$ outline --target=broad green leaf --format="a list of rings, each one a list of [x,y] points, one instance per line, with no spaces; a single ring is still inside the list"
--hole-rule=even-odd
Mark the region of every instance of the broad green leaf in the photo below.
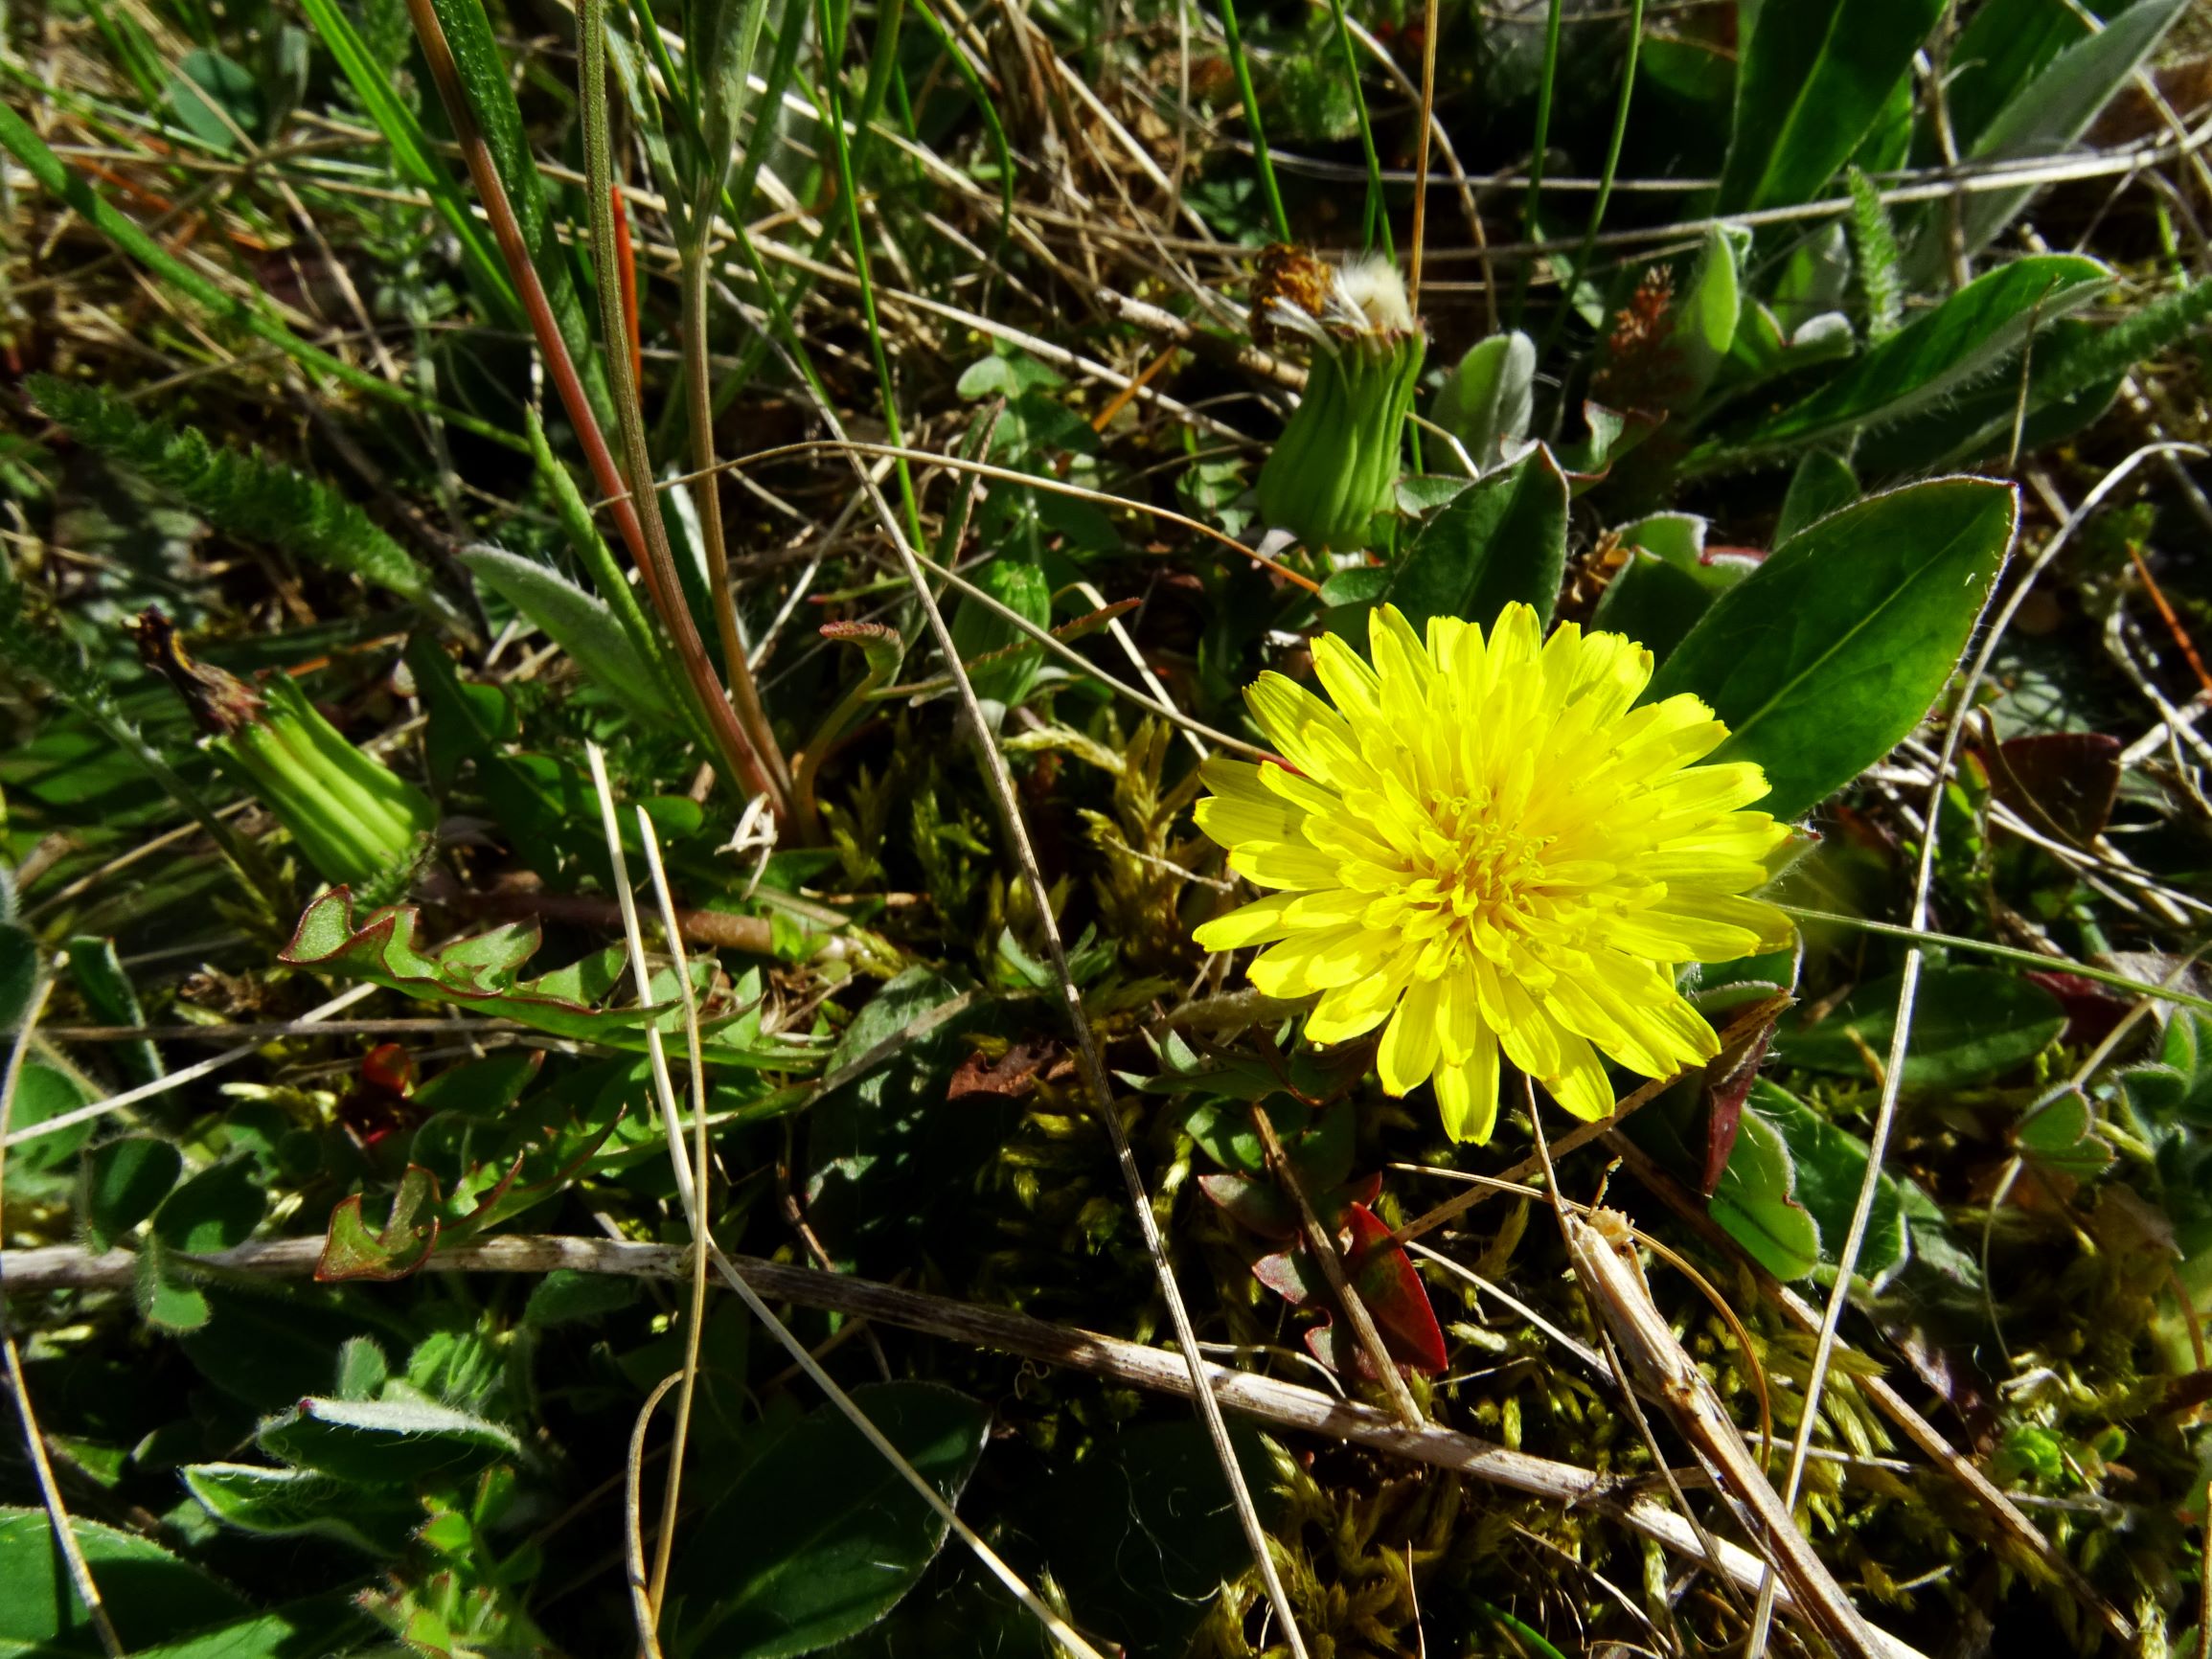
[[[1764,1077],[1754,1082],[1745,1103],[1746,1114],[1756,1113],[1773,1126],[1789,1148],[1794,1169],[1793,1197],[1813,1216],[1831,1264],[1846,1239],[1865,1172],[1868,1151],[1865,1142],[1830,1123],[1811,1106]],[[1896,1179],[1885,1172],[1880,1177],[1857,1272],[1878,1283],[1904,1261],[1908,1252],[1905,1207]]]
[[[1720,196],[1721,212],[1732,213],[1813,200],[1875,125],[1943,10],[1944,0],[1776,0],[1762,8],[1742,52],[1737,80],[1734,127]]]
[[[395,1556],[405,1548],[411,1534],[423,1520],[422,1505],[405,1489],[381,1488],[310,1469],[219,1463],[186,1466],[179,1472],[192,1495],[217,1520],[245,1533],[277,1535],[316,1534],[380,1556]]]
[[[1781,546],[1801,531],[1859,499],[1860,489],[1849,461],[1828,450],[1816,449],[1809,451],[1799,462],[1790,481],[1773,534],[1774,545]]]
[[[92,1249],[105,1251],[153,1212],[169,1194],[182,1168],[182,1156],[171,1143],[150,1137],[135,1136],[110,1141],[94,1148],[85,1159],[80,1213]]]
[[[1947,62],[1946,109],[1954,142],[1962,154],[1972,154],[1992,119],[2021,93],[2055,56],[2088,34],[2077,0],[1985,0],[1973,8],[1950,46]],[[1921,160],[1934,161],[1940,152],[1931,127],[1923,137]],[[2094,8],[2109,18],[2120,7],[2109,3]]]
[[[1747,1110],[1742,1119],[1726,1170],[1709,1203],[1712,1216],[1748,1253],[1777,1278],[1788,1282],[1811,1275],[1820,1260],[1822,1238],[1818,1223],[1796,1197],[1796,1171],[1787,1145],[1772,1125]]]
[[[2012,487],[1986,479],[1935,480],[1874,497],[1816,523],[1769,557],[1750,577],[1719,600],[1660,668],[1645,696],[1651,701],[1687,691],[1703,697],[1731,730],[1716,760],[1755,761],[1766,769],[1771,791],[1759,807],[1782,819],[1796,818],[1881,758],[1917,725],[1946,683],[1972,630],[2012,538],[2017,506]]]
[[[2044,1106],[2025,1117],[2014,1132],[2015,1143],[2039,1168],[2083,1181],[2094,1179],[2114,1163],[2113,1149],[2097,1134],[2093,1111],[2087,1098],[2078,1089],[2067,1089]]]
[[[819,1408],[761,1455],[704,1513],[688,1522],[680,1539],[664,1625],[672,1659],[781,1659],[815,1651],[864,1630],[883,1616],[913,1587],[942,1546],[947,1530],[941,1518],[833,1405]],[[924,1383],[895,1382],[854,1390],[857,1406],[943,1497],[955,1502],[981,1456],[991,1416],[979,1402],[949,1389]]]
[[[489,1420],[423,1399],[352,1400],[308,1398],[261,1426],[256,1440],[262,1450],[290,1464],[344,1480],[375,1486],[399,1485],[433,1475],[459,1478],[518,1455],[521,1446],[510,1430]]]
[[[2212,1020],[2191,1010],[2174,1009],[2168,1015],[2155,1058],[2121,1072],[2118,1080],[2132,1110],[2154,1122],[2178,1116],[2197,1124],[2212,1122]]]
[[[376,1650],[389,1636],[349,1595],[334,1593],[290,1602],[276,1610],[223,1623],[156,1646],[132,1648],[132,1659],[287,1659],[297,1655],[344,1655]]]
[[[1251,1117],[1251,1102],[1205,1101],[1190,1108],[1183,1125],[1197,1146],[1223,1169],[1254,1176],[1266,1173],[1265,1146]],[[1290,1141],[1305,1134],[1314,1118],[1311,1107],[1290,1096],[1277,1093],[1266,1101],[1265,1107],[1269,1122],[1288,1151]],[[1344,1140],[1342,1166],[1325,1185],[1333,1186],[1341,1182],[1349,1171],[1353,1148],[1349,1139]]]
[[[931,968],[908,967],[881,988],[852,1020],[824,1067],[838,1083],[821,1095],[806,1124],[808,1215],[834,1255],[881,1250],[901,1259],[918,1244],[938,1206],[956,1201],[965,1182],[1003,1131],[1006,1102],[970,1099],[948,1110],[946,1092],[953,1072],[970,1051],[969,1034],[989,1018],[990,1008]]]
[[[1617,632],[1642,645],[1652,652],[1655,664],[1663,663],[1709,607],[1713,596],[1692,577],[1653,553],[1638,547],[1613,576],[1593,613],[1590,626],[1595,630]]]
[[[266,1212],[267,1200],[250,1158],[235,1155],[197,1173],[168,1194],[153,1213],[153,1228],[164,1243],[175,1251],[196,1254],[224,1250],[247,1241]]]
[[[1736,338],[1744,303],[1740,268],[1750,248],[1750,235],[1739,227],[1719,224],[1708,230],[1696,266],[1675,310],[1675,328],[1669,341],[1679,368],[1679,384],[1670,387],[1667,403],[1676,409],[1693,403],[1708,389]]]
[[[1898,79],[1869,131],[1852,154],[1851,165],[1869,173],[1888,173],[1905,166],[1914,135],[1915,88],[1912,75]]]
[[[511,694],[501,686],[462,680],[452,662],[433,640],[420,631],[409,638],[404,659],[428,719],[425,745],[428,772],[434,790],[450,790],[464,761],[483,759],[517,736],[518,720]]]
[[[334,1294],[307,1286],[231,1286],[210,1280],[203,1293],[211,1316],[202,1328],[179,1338],[179,1345],[209,1383],[259,1413],[280,1411],[333,1386],[333,1358],[350,1338],[371,1334]]]
[[[1028,1497],[1029,1526],[1053,1579],[1090,1633],[1106,1639],[1134,1659],[1183,1659],[1221,1587],[1249,1570],[1251,1558],[1217,1457],[1200,1425],[1187,1420],[1133,1425],[1104,1437],[1082,1463],[1057,1473]],[[1262,1435],[1234,1420],[1229,1426],[1234,1454],[1265,1526],[1271,1526],[1286,1502],[1280,1472]]]
[[[1684,465],[1694,472],[1719,462],[1741,463],[1851,434],[1870,424],[1895,422],[1928,407],[1995,372],[2015,356],[2031,334],[2095,298],[2110,284],[2110,273],[2097,261],[2069,255],[2029,256],[1985,274],[1889,338],[1871,348],[1819,390],[1743,434],[1710,441],[1694,450]]]
[[[676,717],[651,668],[640,657],[611,610],[603,602],[543,564],[492,547],[477,544],[456,555],[459,563],[531,620],[591,677],[641,719],[664,725]]]
[[[70,940],[66,952],[71,977],[97,1022],[118,1026],[139,1026],[146,1023],[135,989],[115,950],[114,942],[108,938],[80,937]],[[152,1042],[140,1040],[116,1043],[106,1047],[132,1084],[149,1083],[164,1075],[164,1065]]]
[[[1629,556],[1602,594],[1591,620],[1593,629],[1619,632],[1651,649],[1655,663],[1662,662],[1709,608],[1714,598],[1738,584],[1759,565],[1755,556],[1738,550],[1706,550],[1706,520],[1690,513],[1664,511],[1617,528],[1613,533]]]
[[[1526,437],[1532,417],[1537,348],[1530,336],[1516,330],[1477,341],[1447,376],[1434,400],[1431,419],[1459,439],[1479,470],[1487,471],[1502,463]]]
[[[241,142],[250,143],[258,137],[266,111],[262,89],[254,75],[244,65],[218,52],[199,48],[184,56],[168,87],[167,100],[177,120],[200,141],[220,153],[235,153]]]
[[[150,1329],[179,1336],[201,1332],[209,1324],[213,1313],[209,1298],[190,1278],[175,1259],[177,1253],[156,1231],[146,1239],[133,1262],[133,1299],[141,1319]]]
[[[950,621],[953,643],[979,699],[1007,709],[1018,704],[1033,684],[1043,662],[1044,648],[1007,619],[969,595],[963,595]],[[1038,627],[1048,627],[1051,618],[1051,583],[1039,566],[1016,557],[1001,556],[981,568],[973,583],[991,598]]]
[[[1568,489],[1566,478],[1547,448],[1539,446],[1463,490],[1418,533],[1397,572],[1388,595],[1419,633],[1431,616],[1459,617],[1488,628],[1509,602],[1523,601],[1547,620],[1556,601],[1563,570]]]
[[[1921,975],[1903,1081],[1908,1089],[1942,1089],[1986,1083],[2027,1063],[2065,1028],[2065,1011],[2046,990],[2012,973],[1982,967],[1928,966]],[[1859,1043],[1885,1063],[1893,1032],[1900,979],[1894,975],[1861,986],[1810,1028],[1786,1019],[1777,1030],[1773,1051],[1784,1063],[1807,1070],[1872,1079]]]
[[[125,1650],[132,1652],[248,1616],[252,1607],[236,1592],[149,1540],[77,1514],[72,1517],[72,1528]],[[0,1508],[0,1652],[42,1659],[98,1659],[104,1650],[72,1584],[43,1509]]]
[[[2002,466],[2015,454],[2027,455],[2071,437],[2101,417],[2113,402],[2130,363],[2093,379],[2080,379],[2080,365],[2092,351],[2100,360],[2110,351],[2115,330],[2073,316],[2038,334],[2025,366],[2025,410],[2017,368],[1894,424],[1862,433],[1854,446],[1854,464],[1867,476],[1915,474],[1989,460]]]
[[[2109,101],[2130,80],[2186,9],[2190,0],[2139,0],[2097,33],[2077,39],[2010,99],[1983,130],[1966,158],[1978,164],[2024,160],[2062,153],[2072,146]],[[1964,198],[1960,227],[1966,253],[1972,256],[1989,245],[2035,193],[2035,186],[2021,186],[2016,190],[1973,192]],[[1923,284],[1938,279],[1951,255],[1945,222],[1934,216],[1950,210],[1940,202],[1925,218],[1910,261],[1911,281]]]
[[[1323,608],[1333,611],[1340,609],[1350,613],[1361,612],[1387,595],[1392,574],[1387,568],[1380,566],[1359,566],[1335,572],[1323,580],[1318,598]],[[1341,625],[1334,625],[1334,631],[1343,631]]]
[[[18,1133],[89,1104],[92,1100],[75,1075],[39,1060],[30,1060],[21,1067],[11,1117],[11,1133]],[[55,1170],[72,1160],[99,1125],[96,1121],[83,1121],[9,1149],[5,1172],[11,1191],[20,1180]]]
[[[1785,1282],[1807,1277],[1819,1263],[1822,1240],[1821,1229],[1796,1196],[1796,1172],[1788,1145],[1770,1121],[1747,1108],[1742,1112],[1727,1161],[1708,1201],[1710,1215],[1767,1270]],[[1703,1178],[1709,1131],[1707,1089],[1694,1085],[1673,1088],[1630,1120],[1630,1135],[1669,1165],[1681,1180],[1695,1185]]]
[[[533,1289],[523,1310],[523,1324],[537,1329],[595,1319],[633,1305],[640,1293],[637,1281],[611,1275],[559,1269],[547,1274]]]
[[[378,1398],[390,1376],[390,1362],[382,1348],[371,1337],[353,1337],[339,1345],[332,1394],[335,1398],[346,1399],[365,1399]]]

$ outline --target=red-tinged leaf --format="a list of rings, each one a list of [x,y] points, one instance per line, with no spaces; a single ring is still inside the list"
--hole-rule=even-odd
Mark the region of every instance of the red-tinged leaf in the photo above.
[[[1388,1353],[1402,1366],[1434,1372],[1444,1368],[1448,1357],[1442,1334],[1425,1291],[1405,1250],[1390,1243],[1390,1230],[1362,1203],[1347,1205],[1343,1220],[1352,1235],[1347,1278],[1375,1321]],[[1323,1322],[1309,1329],[1303,1337],[1311,1352],[1339,1374],[1374,1379],[1372,1363],[1336,1316],[1323,1271],[1301,1243],[1255,1261],[1253,1271],[1262,1284],[1295,1306],[1311,1304],[1323,1311]]]
[[[1724,1053],[1707,1072],[1705,1086],[1707,1109],[1707,1138],[1699,1190],[1709,1200],[1718,1190],[1738,1138],[1745,1101],[1762,1064],[1773,1033],[1773,1021],[1768,1019],[1743,1044]]]
[[[2022,977],[2055,996],[2068,1019],[2062,1037],[2068,1046],[2095,1047],[2113,1032],[2132,1007],[2130,1001],[2094,983],[2064,971],[2028,971]]]
[[[895,674],[905,653],[905,640],[897,629],[884,625],[855,621],[838,621],[820,625],[819,632],[826,640],[851,646],[861,651],[871,685],[882,684]]]
[[[1264,1256],[1253,1263],[1253,1273],[1263,1285],[1296,1307],[1325,1293],[1325,1285],[1303,1245]]]
[[[2038,831],[2074,845],[2087,845],[2105,829],[2115,802],[2121,775],[2121,739],[2106,734],[2063,732],[2014,738],[1982,752],[1994,797]]]
[[[394,1042],[376,1045],[363,1059],[360,1069],[361,1082],[403,1097],[412,1087],[412,1057],[402,1045]]]
[[[1402,1247],[1389,1243],[1390,1232],[1363,1202],[1347,1204],[1341,1219],[1352,1235],[1347,1278],[1374,1319],[1389,1352],[1401,1365],[1429,1371],[1442,1370],[1448,1358],[1440,1327],[1409,1256]],[[1372,1366],[1334,1316],[1326,1277],[1302,1242],[1256,1261],[1252,1270],[1263,1284],[1296,1307],[1311,1304],[1323,1310],[1325,1322],[1310,1329],[1304,1338],[1311,1352],[1340,1374],[1373,1378]]]
[[[364,1148],[373,1148],[419,1116],[408,1098],[412,1082],[412,1057],[403,1046],[394,1043],[378,1044],[363,1059],[356,1083],[339,1101],[336,1116]]]
[[[1051,1042],[1025,1039],[1015,1042],[997,1062],[988,1061],[981,1053],[971,1054],[955,1072],[947,1088],[947,1102],[956,1102],[975,1096],[1013,1099],[1028,1093],[1053,1052]]]
[[[1231,1173],[1208,1173],[1197,1178],[1202,1192],[1240,1224],[1268,1239],[1286,1241],[1299,1238],[1300,1220],[1293,1198],[1271,1180]],[[1347,1206],[1372,1203],[1380,1191],[1381,1176],[1378,1172],[1312,1196],[1315,1213],[1328,1225],[1341,1227]]]
[[[1448,1360],[1443,1335],[1426,1293],[1410,1258],[1402,1246],[1390,1242],[1391,1231],[1362,1203],[1348,1208],[1354,1236],[1354,1269],[1351,1282],[1371,1311],[1391,1353],[1402,1362],[1428,1372],[1441,1371]]]
[[[373,1233],[361,1216],[361,1194],[349,1195],[332,1210],[314,1277],[322,1283],[336,1283],[353,1280],[389,1281],[405,1278],[420,1269],[437,1245],[441,1229],[439,1184],[435,1175],[421,1166],[410,1163],[394,1196],[384,1228]]]
[[[1772,550],[1746,546],[1714,544],[1706,547],[1699,553],[1699,563],[1708,566],[1740,566],[1753,568],[1765,562]]]

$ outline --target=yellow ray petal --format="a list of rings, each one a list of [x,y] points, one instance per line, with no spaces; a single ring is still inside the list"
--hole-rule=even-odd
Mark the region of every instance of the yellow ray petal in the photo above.
[[[1448,1136],[1458,1142],[1487,1143],[1494,1129],[1498,1105],[1498,1044],[1486,1034],[1467,1059],[1456,1065],[1440,1065],[1433,1077],[1441,1120]]]
[[[1562,1032],[1560,1042],[1561,1069],[1539,1079],[1554,1098],[1569,1113],[1585,1121],[1595,1121],[1610,1115],[1616,1100],[1604,1067],[1586,1040]]]
[[[1416,979],[1407,989],[1384,1034],[1378,1055],[1378,1071],[1385,1093],[1402,1097],[1429,1077],[1438,1059],[1439,982]]]
[[[1280,889],[1314,889],[1337,886],[1338,861],[1306,845],[1248,840],[1238,845],[1229,854],[1228,863],[1233,870],[1260,886]]]
[[[1193,932],[1198,946],[1208,951],[1225,951],[1280,939],[1291,929],[1284,915],[1296,895],[1279,894],[1266,896],[1228,914],[1203,923]]]

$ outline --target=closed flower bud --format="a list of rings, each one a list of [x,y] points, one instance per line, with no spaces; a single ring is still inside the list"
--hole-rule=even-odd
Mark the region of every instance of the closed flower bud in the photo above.
[[[136,631],[142,659],[178,691],[224,768],[254,792],[288,830],[306,861],[327,881],[372,889],[410,865],[436,826],[435,807],[422,790],[346,740],[289,680],[279,675],[261,693],[225,671],[189,657],[161,612],[149,609],[138,621]]]
[[[1370,261],[1336,269],[1296,250],[1271,249],[1264,259],[1253,308],[1255,333],[1264,338],[1303,337],[1311,346],[1309,380],[1301,401],[1262,471],[1257,489],[1263,517],[1315,549],[1351,550],[1365,545],[1374,516],[1391,506],[1400,473],[1402,430],[1416,393],[1427,341],[1412,318],[1397,270],[1385,261]]]

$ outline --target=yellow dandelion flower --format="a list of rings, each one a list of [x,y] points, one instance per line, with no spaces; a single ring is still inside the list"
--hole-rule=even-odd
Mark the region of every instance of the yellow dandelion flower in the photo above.
[[[1546,642],[1532,608],[1509,605],[1489,633],[1456,619],[1432,619],[1425,643],[1392,605],[1372,613],[1371,664],[1334,636],[1313,642],[1314,668],[1334,705],[1279,673],[1265,673],[1246,693],[1254,716],[1288,764],[1208,761],[1197,821],[1246,880],[1273,892],[1197,930],[1206,950],[1266,944],[1248,968],[1252,985],[1272,997],[1318,996],[1305,1029],[1315,1042],[1343,1042],[1383,1026],[1377,1069],[1393,1096],[1432,1080],[1446,1129],[1454,1139],[1486,1141],[1497,1116],[1500,1052],[1585,1120],[1608,1114],[1614,1098],[1599,1055],[1655,1079],[1716,1056],[1717,1035],[1674,985],[1678,964],[1725,961],[1788,944],[1791,927],[1779,909],[1745,896],[1768,878],[1761,859],[1789,833],[1767,814],[1740,810],[1768,791],[1756,763],[1697,764],[1728,736],[1706,704],[1687,693],[1631,709],[1653,670],[1651,652],[1623,636],[1562,625]]]

